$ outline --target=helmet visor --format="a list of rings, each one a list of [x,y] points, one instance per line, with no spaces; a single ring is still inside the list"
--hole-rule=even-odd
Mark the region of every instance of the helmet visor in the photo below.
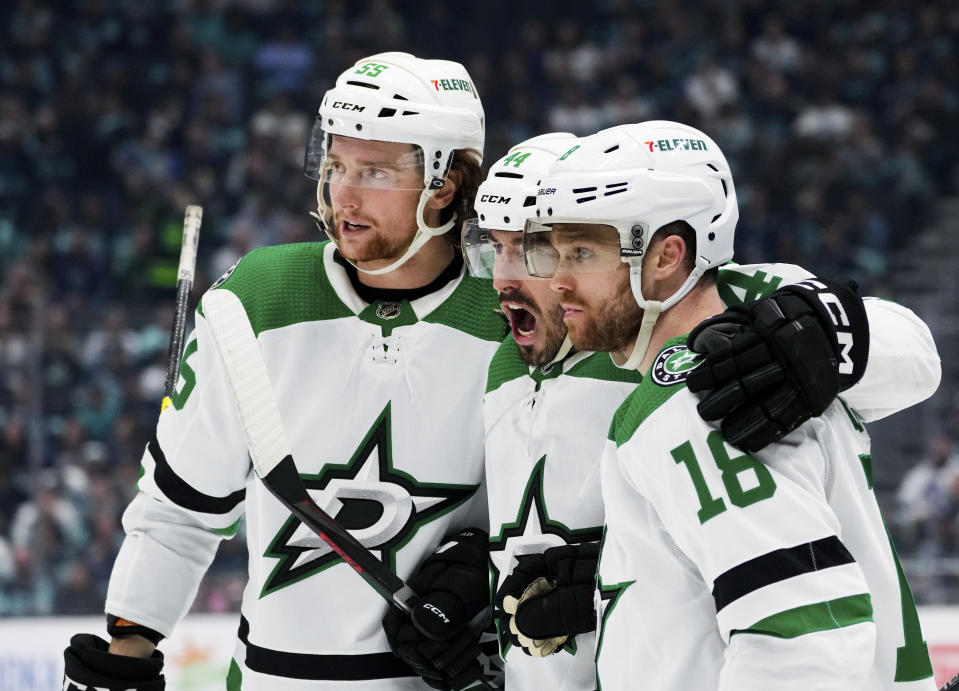
[[[319,118],[315,121],[307,146],[304,169],[306,176],[333,190],[338,187],[346,187],[379,190],[422,190],[424,186],[423,152],[421,148],[413,144],[361,139],[336,135],[327,135],[322,128],[322,122]]]
[[[485,228],[480,225],[479,219],[474,218],[466,221],[463,226],[461,242],[464,257],[470,274],[475,277],[488,279],[527,280],[531,278],[527,271],[524,259],[523,232],[514,230],[498,230]]]
[[[615,225],[577,221],[551,221],[548,225],[534,220],[527,220],[524,231],[523,245],[526,266],[530,275],[542,278],[552,278],[557,272],[564,271],[572,273],[602,273],[616,270],[624,261],[620,240],[620,232]]]

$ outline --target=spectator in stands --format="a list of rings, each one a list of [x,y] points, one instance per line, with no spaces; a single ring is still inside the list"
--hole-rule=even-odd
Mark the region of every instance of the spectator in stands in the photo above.
[[[959,113],[959,46],[954,38],[959,15],[948,0],[933,0],[906,12],[893,0],[852,0],[805,14],[783,0],[765,4],[761,12],[744,0],[706,4],[689,13],[682,3],[638,3],[628,0],[563,4],[546,20],[538,6],[455,5],[433,0],[411,12],[403,2],[380,0],[366,7],[338,0],[321,3],[251,2],[130,3],[117,0],[55,4],[20,0],[0,4],[0,511],[10,525],[17,507],[33,501],[19,484],[33,469],[82,455],[91,438],[106,444],[104,473],[79,460],[93,493],[129,495],[156,411],[163,378],[183,206],[199,199],[206,209],[194,300],[245,247],[318,238],[302,203],[313,193],[298,172],[317,97],[351,58],[391,48],[465,61],[487,98],[487,160],[495,160],[507,146],[549,129],[587,134],[607,125],[650,118],[687,120],[715,135],[737,171],[744,221],[752,225],[742,258],[792,260],[825,273],[831,268],[855,272],[867,293],[888,285],[887,257],[915,238],[941,197],[959,192],[959,138],[949,135]],[[44,577],[28,552],[19,551],[5,586],[0,577],[0,613],[55,610],[57,577]],[[82,444],[65,441],[77,424],[85,431]],[[83,532],[98,533],[90,523],[96,517],[81,513]],[[68,581],[82,584],[87,576],[79,568]],[[104,577],[88,565],[95,583]]]

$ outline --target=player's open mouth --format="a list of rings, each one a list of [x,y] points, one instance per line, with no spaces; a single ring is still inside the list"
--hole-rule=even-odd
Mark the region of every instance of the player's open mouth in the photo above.
[[[502,305],[506,312],[511,326],[514,339],[519,345],[531,345],[535,339],[536,331],[536,319],[532,312],[526,307],[518,303],[510,302],[503,302]]]
[[[341,233],[348,235],[366,230],[371,226],[352,223],[344,220],[340,225],[340,229]]]

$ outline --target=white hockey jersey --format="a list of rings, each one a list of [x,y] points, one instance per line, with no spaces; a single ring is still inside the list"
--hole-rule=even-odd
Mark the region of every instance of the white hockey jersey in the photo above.
[[[677,691],[693,688],[726,691],[808,690],[935,691],[931,666],[915,605],[873,495],[869,439],[859,417],[839,399],[823,415],[752,456],[738,452],[696,414],[697,398],[685,388],[685,377],[700,361],[680,337],[667,342],[644,379],[615,414],[601,468],[606,521],[596,602],[598,625],[597,666],[599,687],[606,691],[643,688]]]
[[[575,353],[554,365],[531,370],[522,361],[514,340],[509,336],[491,361],[484,407],[486,434],[486,463],[491,525],[492,590],[495,594],[515,565],[515,557],[563,544],[600,539],[604,516],[599,479],[599,463],[614,412],[642,378],[639,373],[616,368],[606,353]],[[903,409],[929,396],[938,386],[940,373],[939,360],[928,327],[909,310],[889,301],[866,300],[871,333],[869,362],[862,381],[842,395],[869,420]],[[594,635],[582,634],[548,658],[533,658],[501,641],[501,651],[505,660],[507,688],[514,690],[583,690],[595,688]],[[781,286],[806,279],[812,275],[800,267],[781,264],[730,266],[720,269],[718,288],[726,305],[742,304],[767,295]],[[891,373],[889,364],[895,363],[898,369]]]
[[[409,302],[367,304],[356,295],[342,266],[332,260],[334,247],[327,242],[262,248],[247,255],[220,286],[240,296],[257,335],[301,477],[315,500],[404,579],[449,535],[469,525],[486,527],[481,401],[488,362],[507,331],[489,283],[462,275],[437,291]],[[429,687],[391,653],[380,623],[388,605],[348,566],[285,509],[252,473],[240,423],[200,302],[195,329],[185,349],[179,387],[143,457],[140,492],[123,517],[127,534],[110,583],[105,610],[168,634],[187,611],[221,537],[235,532],[238,519],[245,511],[250,562],[235,655],[227,685],[229,689],[282,691],[288,689],[420,689]]]

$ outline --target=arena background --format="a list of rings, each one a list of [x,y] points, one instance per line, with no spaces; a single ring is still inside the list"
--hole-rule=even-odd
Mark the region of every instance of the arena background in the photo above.
[[[389,49],[465,62],[482,96],[488,121],[487,161],[500,157],[511,144],[544,131],[563,130],[584,134],[618,123],[660,118],[684,121],[709,132],[730,159],[742,208],[736,246],[738,261],[794,261],[817,273],[855,278],[866,293],[896,300],[920,313],[934,333],[943,361],[943,382],[933,399],[872,427],[876,489],[923,613],[941,678],[959,663],[959,559],[957,540],[959,404],[956,352],[959,341],[959,136],[959,6],[950,1],[862,0],[754,0],[545,2],[341,1],[10,0],[0,4],[0,646],[0,689],[48,688],[69,632],[102,624],[61,618],[101,613],[107,580],[122,535],[119,516],[134,491],[140,456],[155,423],[161,393],[183,209],[189,203],[202,203],[205,213],[193,303],[210,283],[251,247],[320,238],[308,215],[315,192],[301,171],[304,143],[321,96],[340,72],[360,57]],[[171,670],[193,668],[174,688],[203,688],[203,664],[218,665],[215,649],[229,649],[246,571],[243,530],[223,544],[182,630],[208,642],[171,653]]]

